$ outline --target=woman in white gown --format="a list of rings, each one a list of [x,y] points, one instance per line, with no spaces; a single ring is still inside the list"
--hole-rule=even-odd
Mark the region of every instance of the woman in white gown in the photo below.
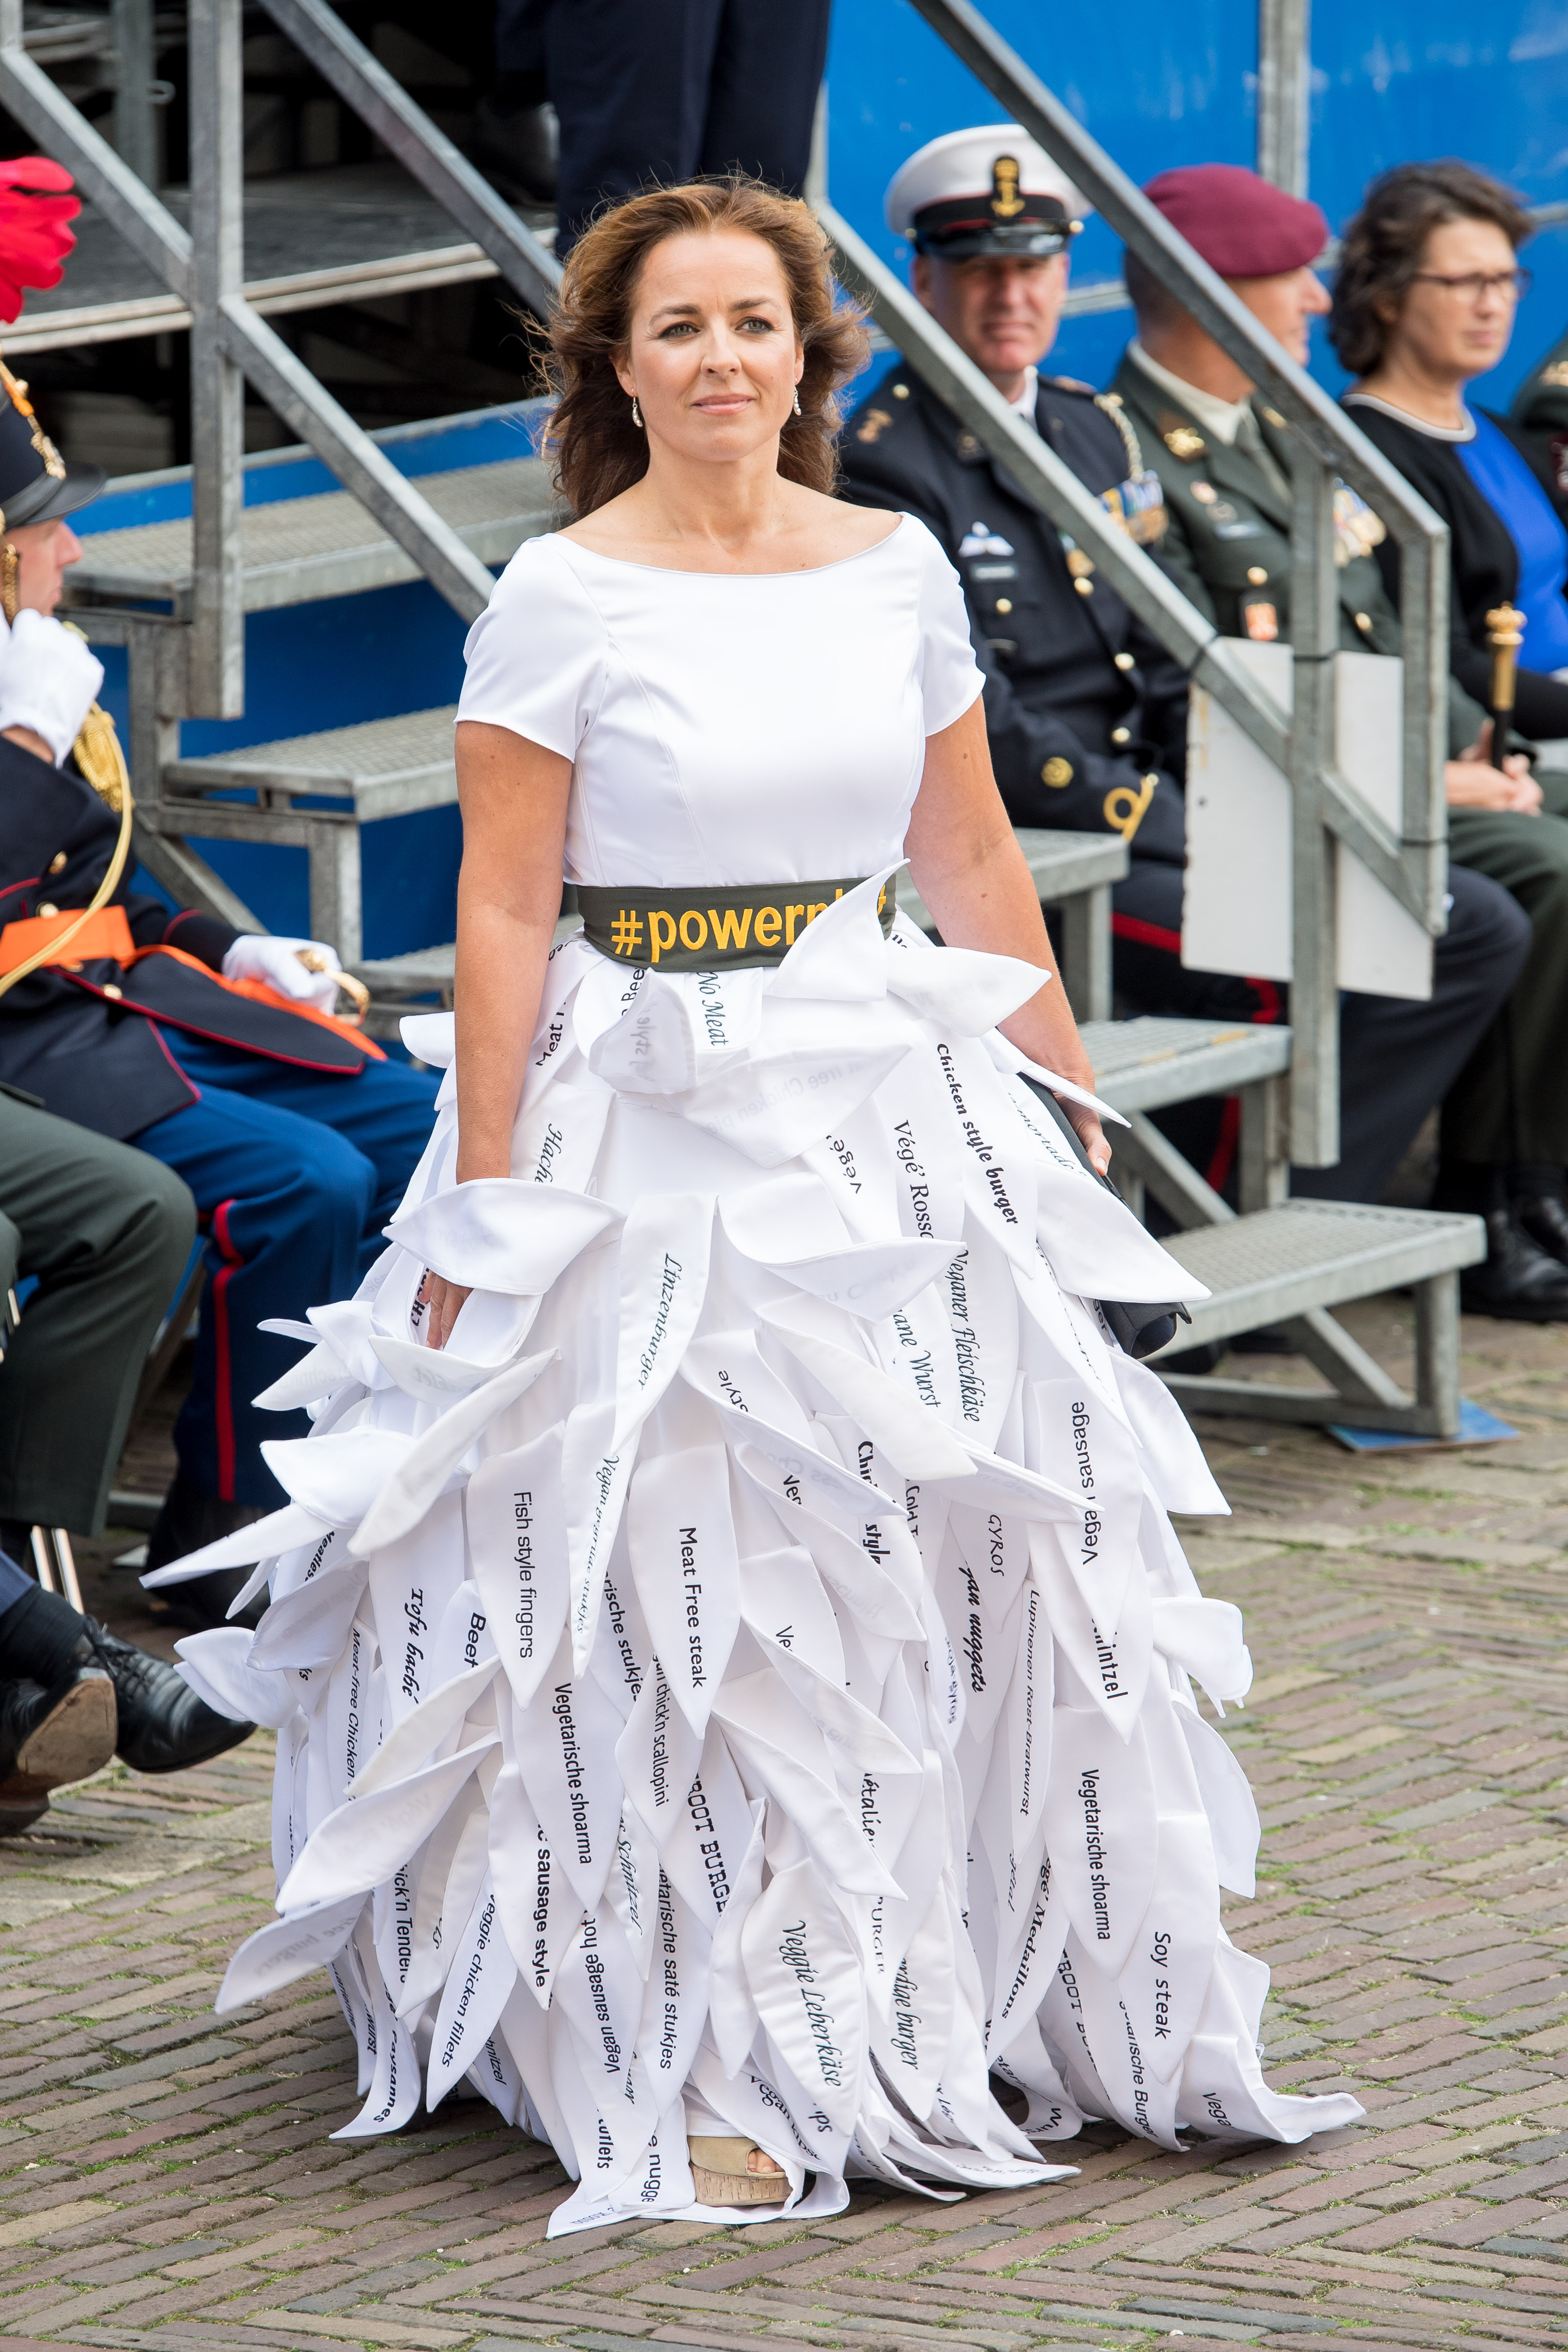
[[[260,1625],[186,1639],[185,1672],[211,1702],[277,1725],[278,1918],[235,1956],[220,2007],[327,1964],[360,2045],[365,2106],[348,2134],[390,2131],[463,2082],[555,2148],[578,2184],[553,2231],[652,2211],[739,2220],[837,2210],[857,2172],[939,2194],[1056,2178],[1037,2149],[1100,2115],[1173,2147],[1182,2130],[1292,2139],[1354,2117],[1354,2100],[1281,2098],[1263,2084],[1254,2042],[1267,1974],[1220,1930],[1220,1884],[1249,1892],[1258,1822],[1242,1774],[1192,1699],[1191,1675],[1224,1702],[1250,1679],[1237,1612],[1199,1596],[1166,1513],[1226,1508],[1168,1392],[1115,1344],[1096,1299],[1159,1301],[1183,1282],[1018,1074],[1051,1079],[1095,1169],[1110,1159],[1029,875],[997,799],[959,583],[923,526],[831,499],[834,393],[862,354],[807,208],[741,182],[652,193],[611,212],[574,249],[561,294],[553,449],[575,524],[524,544],[470,635],[456,744],[465,824],[455,1015],[411,1022],[410,1044],[449,1070],[431,1144],[364,1289],[298,1328],[312,1349],[266,1401],[313,1409],[313,1435],[267,1449],[290,1505],[162,1578],[202,1572],[264,1539],[272,1602]],[[906,858],[946,947],[892,916],[892,876]],[[578,886],[587,929],[551,952],[562,873]]]

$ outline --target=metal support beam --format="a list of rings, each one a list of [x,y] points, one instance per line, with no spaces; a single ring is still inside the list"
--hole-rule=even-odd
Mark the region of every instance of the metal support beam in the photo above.
[[[153,0],[112,0],[111,18],[115,59],[114,134],[116,149],[122,162],[151,189],[158,185],[158,130],[152,95],[154,74]]]
[[[243,285],[243,79],[241,55],[241,0],[189,0],[191,214],[193,235],[192,289],[191,401],[193,572],[190,707],[191,714],[226,719],[243,714],[245,698],[245,627],[242,539],[245,377],[223,344],[223,309]]]
[[[1256,163],[1259,174],[1291,194],[1303,198],[1308,193],[1310,161],[1311,0],[1259,0],[1259,49]]]
[[[235,294],[223,303],[219,323],[220,346],[287,425],[315,450],[337,478],[405,551],[449,604],[467,622],[486,609],[494,583],[486,567],[393,464],[243,298]]]
[[[560,278],[560,264],[323,0],[264,0],[273,19],[340,96],[363,120],[409,173],[476,242],[529,308],[542,316],[548,312]]]
[[[1112,897],[1110,884],[1102,884],[1063,902],[1059,910],[1062,945],[1060,961],[1062,982],[1077,1022],[1110,1020],[1113,1007],[1112,962]]]
[[[1292,563],[1293,717],[1291,735],[1292,940],[1290,1159],[1309,1168],[1334,1165],[1339,1158],[1337,892],[1336,861],[1320,781],[1334,756],[1338,604],[1333,552],[1332,478],[1317,465],[1297,464],[1293,475]]]

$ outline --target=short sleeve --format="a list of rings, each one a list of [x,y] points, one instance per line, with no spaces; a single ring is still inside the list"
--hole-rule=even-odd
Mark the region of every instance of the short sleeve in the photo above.
[[[488,606],[470,628],[465,649],[466,670],[456,718],[502,726],[573,761],[598,703],[604,673],[605,632],[599,613],[551,535],[526,541],[503,572]]]
[[[985,681],[974,654],[967,611],[959,578],[936,539],[913,517],[905,517],[901,529],[919,530],[925,559],[920,594],[921,672],[925,732],[930,737],[956,722],[982,696]]]

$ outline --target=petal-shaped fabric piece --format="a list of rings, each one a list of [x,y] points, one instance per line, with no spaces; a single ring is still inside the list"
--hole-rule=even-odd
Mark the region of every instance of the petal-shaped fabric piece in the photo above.
[[[612,1204],[573,1192],[500,1177],[466,1181],[394,1218],[386,1234],[423,1264],[456,1285],[515,1295],[543,1294],[579,1254],[620,1221]]]
[[[177,1560],[140,1578],[146,1589],[157,1589],[187,1581],[222,1569],[248,1567],[258,1560],[275,1557],[329,1534],[332,1522],[298,1503],[291,1503]]]
[[[437,1685],[394,1727],[354,1782],[354,1801],[361,1802],[375,1792],[393,1786],[423,1767],[434,1750],[462,1725],[465,1716],[499,1671],[500,1660],[493,1656],[473,1667],[465,1669]]]
[[[872,1001],[883,995],[887,990],[888,954],[877,910],[883,889],[899,869],[897,865],[883,867],[808,921],[770,978],[769,998],[821,1000],[842,1003]]]
[[[291,1718],[297,1704],[292,1682],[283,1675],[255,1669],[248,1662],[253,1638],[246,1628],[226,1626],[180,1637],[175,1645],[183,1678],[208,1706],[232,1719],[279,1728]]]
[[[970,1458],[957,1438],[885,1372],[832,1343],[800,1330],[787,1313],[764,1310],[767,1322],[783,1345],[800,1359],[904,1476],[961,1483],[974,1475]]]
[[[350,1377],[348,1369],[331,1348],[318,1341],[304,1358],[251,1400],[257,1409],[277,1411],[295,1410],[316,1402]]]
[[[1243,1640],[1241,1612],[1232,1603],[1210,1599],[1162,1597],[1152,1601],[1154,1644],[1204,1685],[1213,1697],[1223,1703],[1244,1699],[1253,1679],[1251,1658]]]
[[[265,1997],[331,1961],[348,1941],[365,1905],[366,1896],[357,1894],[291,1917],[270,1920],[244,1942],[231,1958],[214,2007],[220,2016]]]
[[[1010,957],[948,947],[929,954],[889,955],[888,987],[923,1015],[959,1036],[977,1037],[1021,1008],[1052,981],[1049,971]]]
[[[336,1663],[366,1585],[363,1561],[349,1561],[308,1581],[297,1591],[273,1602],[261,1620],[249,1647],[248,1664],[254,1669],[314,1669]]]
[[[402,1463],[413,1441],[402,1431],[367,1425],[306,1439],[264,1441],[261,1451],[267,1466],[294,1501],[303,1506],[324,1527],[353,1528],[357,1525]]]
[[[1198,1781],[1215,1849],[1219,1883],[1249,1900],[1256,1893],[1255,1864],[1260,1839],[1260,1824],[1255,1801],[1240,1764],[1220,1734],[1189,1706],[1177,1706],[1173,1712],[1186,1742]]]
[[[448,1476],[474,1442],[498,1412],[522,1396],[555,1357],[554,1349],[510,1364],[451,1406],[421,1435],[409,1443],[355,1531],[351,1548],[365,1557],[402,1539],[418,1525],[446,1484]]]
[[[285,1916],[356,1890],[365,1893],[387,1877],[419,1846],[442,1817],[480,1760],[496,1744],[494,1734],[361,1801],[351,1796],[317,1826],[277,1894],[278,1907]]]

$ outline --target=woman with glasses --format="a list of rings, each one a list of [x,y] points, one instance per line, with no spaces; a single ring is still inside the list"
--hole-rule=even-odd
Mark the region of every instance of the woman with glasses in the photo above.
[[[1511,604],[1524,618],[1513,714],[1521,733],[1537,740],[1568,737],[1568,541],[1544,445],[1509,419],[1467,403],[1466,387],[1502,360],[1529,278],[1515,258],[1532,225],[1508,190],[1463,163],[1402,165],[1375,181],[1344,234],[1328,331],[1343,362],[1358,379],[1344,404],[1358,425],[1449,526],[1451,668],[1459,685],[1485,708],[1493,704],[1489,616]],[[1479,870],[1508,888],[1531,919],[1531,949],[1512,993],[1444,1101],[1437,1206],[1486,1216],[1490,1258],[1465,1278],[1463,1302],[1472,1311],[1532,1321],[1568,1321],[1567,1091],[1561,1082],[1563,1040],[1568,1024],[1568,773],[1533,775],[1519,753],[1493,760],[1489,724],[1469,754],[1449,766],[1449,848],[1455,864]],[[1399,601],[1399,551],[1391,535],[1375,551],[1392,597]]]
[[[1449,526],[1452,546],[1451,669],[1477,700],[1490,707],[1491,667],[1488,614],[1510,603],[1525,614],[1515,709],[1519,729],[1526,737],[1568,736],[1568,541],[1553,478],[1543,467],[1534,438],[1508,418],[1466,403],[1466,386],[1502,361],[1530,277],[1515,258],[1532,225],[1507,189],[1463,163],[1401,165],[1377,179],[1345,232],[1328,332],[1343,364],[1359,379],[1344,399],[1356,422]],[[1398,554],[1391,537],[1377,552],[1397,599]]]

